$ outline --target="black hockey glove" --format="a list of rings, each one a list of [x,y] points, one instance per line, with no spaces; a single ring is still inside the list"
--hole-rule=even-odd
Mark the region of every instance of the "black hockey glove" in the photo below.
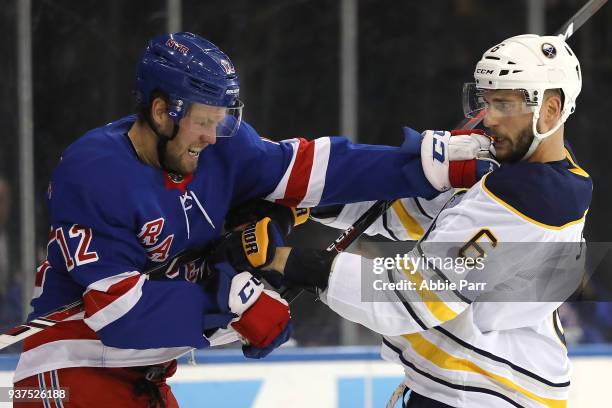
[[[288,256],[284,269],[284,280],[287,285],[310,289],[314,287],[322,291],[326,289],[334,260],[337,256],[337,252],[318,249],[300,248],[292,248]]]
[[[285,237],[289,235],[293,228],[306,222],[310,213],[310,209],[306,208],[302,208],[288,207],[264,200],[259,199],[249,201],[234,208],[227,214],[225,221],[225,226],[226,230],[232,230],[241,229],[247,224],[253,223],[265,217],[270,217],[276,224]]]

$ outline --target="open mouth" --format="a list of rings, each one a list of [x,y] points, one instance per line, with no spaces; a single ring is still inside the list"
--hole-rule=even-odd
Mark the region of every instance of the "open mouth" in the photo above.
[[[198,158],[202,150],[202,148],[199,149],[191,148],[188,150],[189,155],[195,158]]]

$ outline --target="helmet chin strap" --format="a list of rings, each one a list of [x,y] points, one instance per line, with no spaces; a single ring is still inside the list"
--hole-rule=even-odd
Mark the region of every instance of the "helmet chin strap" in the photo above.
[[[173,124],[173,130],[171,138],[163,135],[159,132],[155,131],[157,138],[157,152],[160,165],[165,171],[169,172],[176,173],[176,171],[168,167],[166,163],[166,158],[167,146],[168,142],[174,138],[178,132],[179,126],[178,124]]]
[[[162,169],[168,172],[176,173],[175,170],[171,169],[166,165],[166,161],[167,143],[175,138],[179,130],[179,124],[172,120],[173,128],[171,136],[167,136],[161,133],[152,121],[149,114],[146,118],[147,123],[157,138],[157,146],[156,144],[158,158],[160,165]]]
[[[548,131],[542,134],[538,132],[537,127],[537,123],[539,119],[539,110],[540,106],[538,105],[535,110],[533,115],[532,122],[532,130],[534,137],[528,150],[525,154],[521,160],[523,161],[529,159],[537,149],[540,144],[543,140],[557,131],[564,122],[563,115],[563,111],[560,117],[555,126]]]

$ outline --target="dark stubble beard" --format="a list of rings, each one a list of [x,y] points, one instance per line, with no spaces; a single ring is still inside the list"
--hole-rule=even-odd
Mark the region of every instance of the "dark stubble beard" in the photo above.
[[[148,124],[157,138],[157,142],[156,147],[159,163],[162,169],[168,172],[180,175],[184,175],[180,169],[180,164],[177,159],[168,154],[168,145],[175,137],[178,132],[178,125],[173,125],[172,133],[168,134],[155,125],[150,118],[146,119]]]
[[[520,131],[512,150],[507,156],[503,158],[497,157],[500,163],[510,164],[515,163],[521,161],[529,149],[534,138],[534,135],[531,126],[527,126]]]
[[[158,138],[157,149],[158,157],[161,167],[167,172],[183,176],[187,175],[188,171],[184,169],[180,162],[180,158],[172,152],[168,152],[168,145],[174,142],[176,134],[179,128],[175,126],[173,135],[167,134],[159,130],[155,132]]]

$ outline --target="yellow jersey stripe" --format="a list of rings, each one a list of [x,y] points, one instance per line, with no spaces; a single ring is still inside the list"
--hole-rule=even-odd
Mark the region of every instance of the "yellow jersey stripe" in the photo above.
[[[401,335],[411,344],[412,349],[419,355],[442,369],[470,372],[479,374],[493,380],[505,388],[513,392],[518,392],[533,400],[552,408],[563,408],[567,406],[567,400],[559,400],[542,397],[520,386],[507,378],[489,371],[481,367],[469,360],[452,355],[443,350],[430,342],[419,333]]]
[[[409,280],[415,284],[415,291],[422,300],[425,305],[432,315],[441,323],[455,318],[458,314],[446,305],[438,296],[435,292],[424,288],[420,289],[423,279],[421,274],[415,269],[413,264],[410,261],[405,268],[401,268],[402,271]]]
[[[564,148],[565,153],[568,160],[574,168],[568,170],[571,172],[577,175],[584,177],[590,177],[588,173],[575,163],[575,162],[572,158],[567,148]]]
[[[579,219],[572,221],[560,226],[555,226],[542,223],[524,214],[513,207],[509,204],[498,197],[493,193],[486,187],[486,180],[490,173],[489,173],[483,177],[481,185],[484,191],[493,199],[500,204],[505,207],[512,212],[529,222],[544,228],[556,230],[560,230],[579,223],[584,222],[588,210],[586,210],[582,217]]]
[[[413,240],[419,240],[424,234],[424,230],[422,227],[408,212],[401,201],[402,200],[396,200],[392,205],[392,207],[410,238]]]

